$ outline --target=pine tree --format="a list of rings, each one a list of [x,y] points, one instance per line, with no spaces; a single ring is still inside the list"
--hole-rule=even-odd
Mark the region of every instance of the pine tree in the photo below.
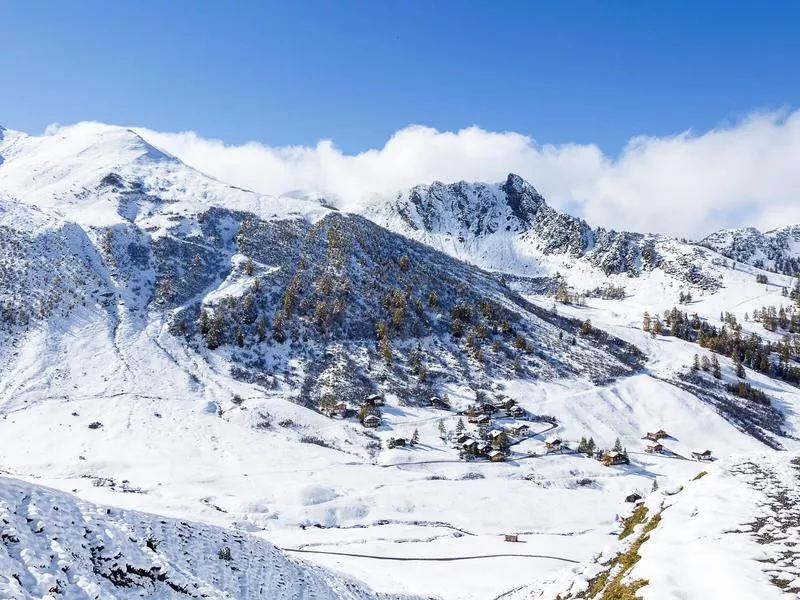
[[[587,447],[586,452],[588,456],[592,456],[594,453],[596,449],[596,444],[592,437],[590,437],[587,443]]]
[[[442,440],[444,440],[446,436],[446,431],[445,427],[444,422],[441,418],[438,423],[438,427],[439,435]]]
[[[614,444],[613,449],[614,452],[619,452],[620,454],[623,450],[623,448],[620,439],[617,437]]]
[[[645,312],[643,318],[643,322],[642,327],[643,331],[648,332],[650,332],[651,326],[651,316],[650,318],[649,312]]]
[[[586,439],[583,435],[578,445],[577,451],[580,453],[586,453],[587,451],[588,444]]]
[[[419,434],[418,429],[415,429],[412,435],[411,441],[412,445],[416,445],[419,441]]]
[[[460,417],[456,425],[455,431],[457,436],[460,436],[464,433],[465,429],[465,425],[463,421]]]
[[[712,370],[712,374],[715,378],[720,379],[721,375],[720,364],[715,353],[712,357],[711,362]]]
[[[707,372],[710,370],[711,364],[709,360],[708,356],[704,355],[701,360],[701,367],[703,371]]]
[[[694,371],[699,371],[700,369],[700,359],[698,353],[694,355],[693,367],[692,367]]]
[[[744,367],[740,360],[739,361],[738,356],[734,361],[735,368],[737,377],[742,379],[746,378],[746,372]]]

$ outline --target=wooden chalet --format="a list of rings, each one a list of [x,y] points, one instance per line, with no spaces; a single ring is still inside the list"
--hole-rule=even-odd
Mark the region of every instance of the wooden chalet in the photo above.
[[[653,441],[647,444],[646,444],[645,448],[646,452],[651,453],[663,453],[664,448],[663,445],[655,441]]]
[[[456,438],[456,443],[460,445],[469,440],[472,439],[470,435],[464,434],[462,434]]]
[[[639,494],[634,492],[625,497],[625,501],[629,503],[634,503],[638,502],[642,500],[642,496]]]
[[[381,419],[378,415],[370,414],[365,417],[363,421],[363,426],[370,428],[374,428],[378,427],[381,423]]]
[[[518,405],[514,404],[514,405],[506,409],[509,416],[516,418],[520,418],[525,416],[525,411]]]
[[[487,442],[479,442],[476,449],[478,455],[487,456],[492,450],[492,446]]]
[[[528,424],[522,423],[524,424],[516,424],[511,427],[510,430],[513,434],[520,436],[523,435],[527,435],[530,429]]]
[[[662,429],[651,431],[646,432],[645,437],[646,439],[651,440],[656,442],[663,438],[670,437],[669,434]]]
[[[700,460],[712,460],[712,454],[710,450],[702,448],[696,448],[691,451],[691,455],[693,459]]]
[[[483,403],[480,408],[484,415],[489,415],[493,414],[497,410],[495,406],[491,403]]]
[[[549,451],[554,451],[562,449],[562,440],[559,438],[549,438],[545,443],[546,449]]]
[[[511,542],[515,543],[519,541],[518,536],[518,534],[505,534],[504,537],[504,541],[507,542]]]
[[[471,455],[476,455],[478,447],[478,442],[471,438],[461,444],[461,447],[464,452]]]
[[[629,464],[629,460],[627,456],[623,453],[614,451],[604,453],[602,461],[605,466],[609,466],[625,464]]]
[[[487,455],[490,461],[495,462],[503,462],[505,459],[505,455],[502,451],[498,450],[492,450]]]
[[[337,403],[334,407],[333,411],[335,416],[336,415],[343,418],[347,416],[348,408],[346,403]]]
[[[393,443],[395,448],[396,447],[405,447],[408,445],[408,441],[404,438],[400,437],[401,438],[394,438]]]
[[[383,396],[379,394],[372,394],[365,397],[364,404],[371,406],[383,406],[385,402]]]
[[[475,418],[475,423],[480,426],[485,426],[491,424],[491,417],[488,415],[484,414],[479,416]]]

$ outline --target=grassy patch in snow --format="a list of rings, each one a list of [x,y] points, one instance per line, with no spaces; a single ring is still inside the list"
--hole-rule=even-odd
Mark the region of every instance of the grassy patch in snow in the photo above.
[[[653,516],[650,520],[646,519],[648,509],[641,504],[625,522],[623,530],[619,537],[623,539],[632,534],[635,527],[640,524],[644,524],[640,533],[627,550],[619,554],[606,565],[606,569],[591,581],[586,592],[577,596],[581,598],[603,600],[636,600],[640,598],[637,594],[638,590],[649,584],[648,580],[642,578],[626,582],[623,581],[640,559],[639,551],[641,547],[649,538],[649,533],[657,527],[661,519],[660,513]]]

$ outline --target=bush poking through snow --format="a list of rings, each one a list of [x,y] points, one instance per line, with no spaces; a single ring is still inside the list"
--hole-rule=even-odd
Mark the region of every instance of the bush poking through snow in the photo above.
[[[232,560],[231,549],[226,546],[219,549],[218,554],[219,559],[228,561]]]

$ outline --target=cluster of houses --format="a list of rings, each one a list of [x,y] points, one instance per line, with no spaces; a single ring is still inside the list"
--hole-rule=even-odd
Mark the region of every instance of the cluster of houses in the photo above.
[[[493,462],[501,462],[505,460],[506,456],[505,451],[508,445],[508,437],[503,430],[495,429],[490,431],[486,435],[486,439],[477,440],[467,434],[462,434],[455,440],[456,446],[460,451],[461,456],[466,459],[481,457],[487,458]]]
[[[651,431],[647,431],[644,436],[646,441],[645,446],[645,451],[649,453],[660,454],[664,452],[664,447],[659,440],[672,437],[667,432],[662,429],[656,429]],[[712,454],[710,450],[703,448],[696,448],[691,451],[692,458],[696,460],[712,460]]]
[[[513,400],[508,398],[492,402],[484,402],[476,406],[469,407],[466,414],[470,423],[474,423],[480,426],[490,424],[492,417],[498,413],[505,413],[506,416],[512,418],[522,418],[527,415],[526,411]]]
[[[385,402],[383,396],[379,394],[367,395],[359,409],[359,416],[364,427],[371,428],[376,428],[381,425],[382,421],[381,413],[379,407],[383,406]]]
[[[493,462],[501,462],[506,459],[510,436],[523,437],[528,435],[530,427],[527,423],[512,423],[502,428],[490,429],[494,417],[503,416],[510,418],[524,418],[528,414],[513,400],[509,398],[492,402],[485,402],[468,408],[466,414],[469,423],[477,425],[479,430],[478,439],[468,434],[462,434],[455,441],[462,457],[468,459],[479,457],[484,457]]]

